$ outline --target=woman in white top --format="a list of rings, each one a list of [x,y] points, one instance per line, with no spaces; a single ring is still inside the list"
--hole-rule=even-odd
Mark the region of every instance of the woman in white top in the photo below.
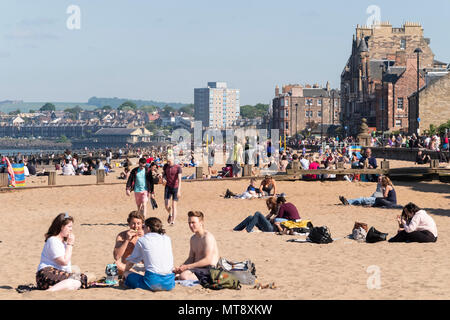
[[[436,225],[431,216],[427,214],[425,210],[422,210],[413,203],[408,203],[403,209],[402,216],[398,216],[397,220],[399,224],[399,229],[397,235],[389,240],[389,242],[418,242],[422,243],[429,242],[436,242],[438,234]]]
[[[158,291],[171,291],[175,286],[175,274],[172,272],[173,268],[173,257],[171,239],[165,234],[165,230],[163,229],[161,220],[155,217],[146,219],[144,229],[145,235],[139,238],[135,245],[133,252],[127,259],[124,275],[125,279],[125,286],[133,289],[140,288],[145,290]],[[130,271],[134,264],[141,262],[144,261],[145,271],[144,276]]]
[[[36,280],[38,289],[51,291],[68,290],[75,290],[81,287],[87,288],[87,277],[83,274],[76,274],[72,273],[71,260],[75,237],[72,232],[72,228],[74,219],[66,213],[60,213],[53,221],[48,231],[45,236],[45,244],[41,254],[41,258],[36,275]]]

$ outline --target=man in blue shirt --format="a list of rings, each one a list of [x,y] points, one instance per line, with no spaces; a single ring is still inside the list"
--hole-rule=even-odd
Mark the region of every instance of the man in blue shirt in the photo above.
[[[147,205],[149,199],[148,197],[150,192],[151,197],[154,198],[154,183],[151,171],[150,169],[146,167],[146,159],[142,157],[139,161],[139,166],[130,171],[130,175],[127,182],[126,189],[126,193],[129,197],[131,195],[131,191],[134,191],[136,203],[138,210],[142,211],[144,217],[146,217]]]

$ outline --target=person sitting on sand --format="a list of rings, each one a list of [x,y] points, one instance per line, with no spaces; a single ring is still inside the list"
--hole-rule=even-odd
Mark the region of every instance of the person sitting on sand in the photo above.
[[[381,198],[376,198],[375,202],[373,206],[374,207],[385,207],[390,208],[397,205],[396,191],[395,190],[393,184],[389,178],[385,176],[383,176],[381,180],[381,184],[383,189],[383,197]]]
[[[198,280],[206,274],[209,274],[209,269],[216,266],[220,258],[217,244],[213,235],[204,228],[204,216],[202,212],[196,211],[190,211],[188,214],[188,222],[190,230],[194,233],[190,240],[190,249],[189,256],[181,266],[174,268],[174,272],[180,280]]]
[[[72,273],[71,260],[75,237],[72,230],[74,219],[66,213],[60,213],[53,221],[45,236],[45,243],[36,275],[37,288],[41,290],[53,291],[68,290],[76,290],[80,288],[87,288],[88,284],[88,280],[86,275]]]
[[[62,168],[62,175],[68,176],[69,175],[75,175],[76,173],[74,168],[72,164],[69,159],[65,159],[64,162],[65,162]]]
[[[413,203],[409,203],[403,208],[402,215],[397,217],[397,221],[399,225],[399,229],[397,235],[390,239],[389,242],[420,242],[418,243],[436,242],[438,234],[436,224],[432,217],[424,210],[419,208],[418,206]]]
[[[274,225],[278,230],[281,233],[283,233],[283,228],[282,230],[281,223],[283,222],[290,221],[299,222],[301,218],[296,207],[291,203],[287,203],[285,198],[281,196],[277,198],[277,203],[279,207],[278,213],[275,219],[274,220]]]
[[[277,229],[275,228],[274,223],[275,218],[278,214],[279,208],[281,204],[276,201],[278,200],[274,197],[266,199],[266,206],[270,211],[267,216],[262,215],[258,210],[253,216],[249,216],[236,226],[232,231],[241,231],[245,229],[248,233],[252,232],[254,227],[256,227],[263,232],[273,232]]]
[[[382,198],[383,196],[382,183],[382,175],[378,176],[378,181],[376,191],[369,197],[363,197],[351,199],[347,199],[343,196],[339,196],[339,200],[345,205],[351,205],[358,206],[356,205],[368,206],[372,206],[375,204],[376,198]]]
[[[175,274],[172,272],[173,268],[173,256],[171,240],[165,233],[161,220],[155,217],[152,217],[145,220],[144,236],[140,237],[137,242],[132,253],[127,259],[124,275],[125,280],[124,285],[129,288],[134,289],[138,288],[153,291],[171,291],[175,286]],[[134,264],[141,262],[144,261],[145,271],[144,276],[134,272],[130,271]]]
[[[127,222],[130,230],[121,231],[117,236],[115,246],[113,252],[113,256],[116,264],[120,274],[125,270],[126,258],[131,254],[134,249],[136,243],[139,238],[144,235],[143,226],[145,218],[141,212],[136,211],[132,211],[128,216]]]
[[[264,179],[262,181],[259,189],[262,194],[266,196],[275,196],[276,194],[276,185],[275,181],[272,176],[266,175]]]
[[[427,154],[423,154],[422,150],[419,150],[416,156],[416,164],[426,164],[430,162],[431,162],[431,157]]]

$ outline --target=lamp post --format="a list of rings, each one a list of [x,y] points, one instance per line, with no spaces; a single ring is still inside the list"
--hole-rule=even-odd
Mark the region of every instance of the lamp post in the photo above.
[[[381,139],[382,147],[384,147],[384,128],[383,124],[384,114],[384,85],[383,78],[384,68],[384,64],[382,64],[381,66],[380,64],[381,72],[381,107],[380,105],[381,113],[381,127],[382,135]]]
[[[420,80],[419,75],[420,77],[419,71],[420,73],[420,53],[422,53],[423,52],[421,48],[416,48],[413,52],[417,54],[417,83],[416,102],[416,115],[415,113],[416,118],[415,120],[417,124],[417,134],[419,135],[420,130],[419,115],[419,94]]]

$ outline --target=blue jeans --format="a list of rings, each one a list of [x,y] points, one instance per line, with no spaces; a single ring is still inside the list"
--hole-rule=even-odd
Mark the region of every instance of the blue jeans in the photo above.
[[[273,232],[275,231],[274,226],[270,223],[271,222],[264,217],[260,212],[256,212],[253,216],[249,216],[238,225],[234,228],[234,231],[241,231],[245,229],[248,231],[246,232],[251,232],[255,226],[264,232]]]
[[[364,205],[373,206],[375,203],[375,197],[361,197],[359,198],[353,199],[349,199],[347,200],[350,205]]]
[[[126,277],[125,285],[133,289],[139,288],[141,289],[155,291],[168,291],[172,290],[175,286],[175,274],[173,273],[166,275],[161,275],[147,271],[146,271],[144,276],[136,273],[131,273]]]

